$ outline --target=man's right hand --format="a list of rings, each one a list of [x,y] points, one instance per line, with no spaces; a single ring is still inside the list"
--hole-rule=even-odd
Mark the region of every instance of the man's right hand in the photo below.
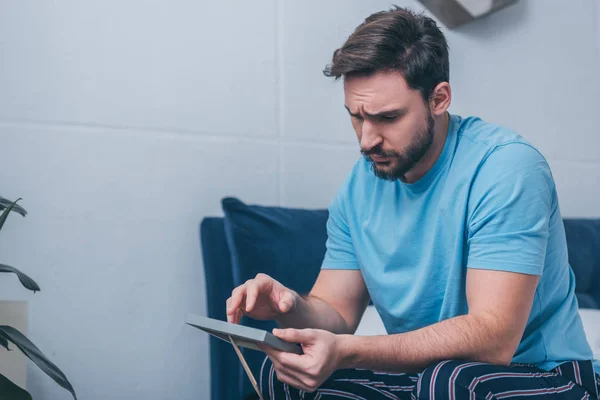
[[[231,296],[226,302],[227,310],[227,322],[238,324],[244,314],[254,319],[263,320],[273,320],[278,316],[290,312],[296,304],[299,295],[294,291],[287,288],[277,281],[266,274],[259,273],[255,278],[250,280],[234,289]]]

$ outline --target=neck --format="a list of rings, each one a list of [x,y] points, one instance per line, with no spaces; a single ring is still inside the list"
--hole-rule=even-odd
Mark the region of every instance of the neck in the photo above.
[[[434,166],[440,155],[444,147],[448,131],[449,123],[449,114],[447,112],[442,115],[434,118],[434,136],[432,144],[423,157],[411,170],[406,173],[402,179],[406,183],[414,183],[420,179]]]

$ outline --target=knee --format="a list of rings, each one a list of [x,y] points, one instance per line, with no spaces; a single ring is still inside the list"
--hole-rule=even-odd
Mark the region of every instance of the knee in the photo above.
[[[444,360],[431,365],[422,372],[418,380],[413,393],[417,399],[427,399],[435,397],[439,398],[443,398],[448,395],[448,391],[452,389],[452,385],[456,380],[461,369],[469,363],[463,361],[451,360]]]
[[[454,371],[459,367],[465,363],[463,361],[451,360],[444,360],[433,364],[426,368],[422,373],[419,380],[420,380],[422,385],[429,384],[434,384],[438,382],[448,382],[451,378]]]

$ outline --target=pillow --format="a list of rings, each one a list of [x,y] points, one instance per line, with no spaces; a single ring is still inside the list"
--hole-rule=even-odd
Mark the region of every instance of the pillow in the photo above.
[[[286,286],[301,293],[307,293],[312,287],[320,270],[326,249],[325,245],[327,237],[326,226],[328,215],[327,210],[311,210],[247,205],[235,198],[226,198],[221,201],[225,216],[225,225],[226,235],[232,258],[234,285],[239,285],[261,273],[268,274]]]
[[[583,323],[586,336],[594,354],[594,358],[597,360],[600,360],[600,309],[579,309],[579,313],[581,317]]]
[[[228,245],[230,250],[234,285],[236,287],[260,273],[269,275],[283,284],[301,294],[307,294],[312,287],[319,273],[326,249],[325,245],[327,237],[326,226],[328,210],[313,210],[247,205],[235,198],[226,198],[221,201],[225,217],[225,231]],[[243,353],[256,379],[259,379],[261,366],[265,356],[262,352],[242,348]],[[244,317],[241,324],[270,331],[277,326],[274,321],[258,321]],[[241,387],[245,395],[252,394],[253,389],[240,364]]]

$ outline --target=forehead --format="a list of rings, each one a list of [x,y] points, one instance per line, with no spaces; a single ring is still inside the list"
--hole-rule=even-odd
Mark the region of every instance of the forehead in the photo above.
[[[354,111],[358,107],[362,108],[366,106],[368,111],[375,111],[381,108],[391,106],[407,107],[414,101],[420,99],[420,92],[410,88],[401,74],[397,72],[378,72],[374,74],[366,76],[353,76],[344,78],[344,92],[346,105]]]

